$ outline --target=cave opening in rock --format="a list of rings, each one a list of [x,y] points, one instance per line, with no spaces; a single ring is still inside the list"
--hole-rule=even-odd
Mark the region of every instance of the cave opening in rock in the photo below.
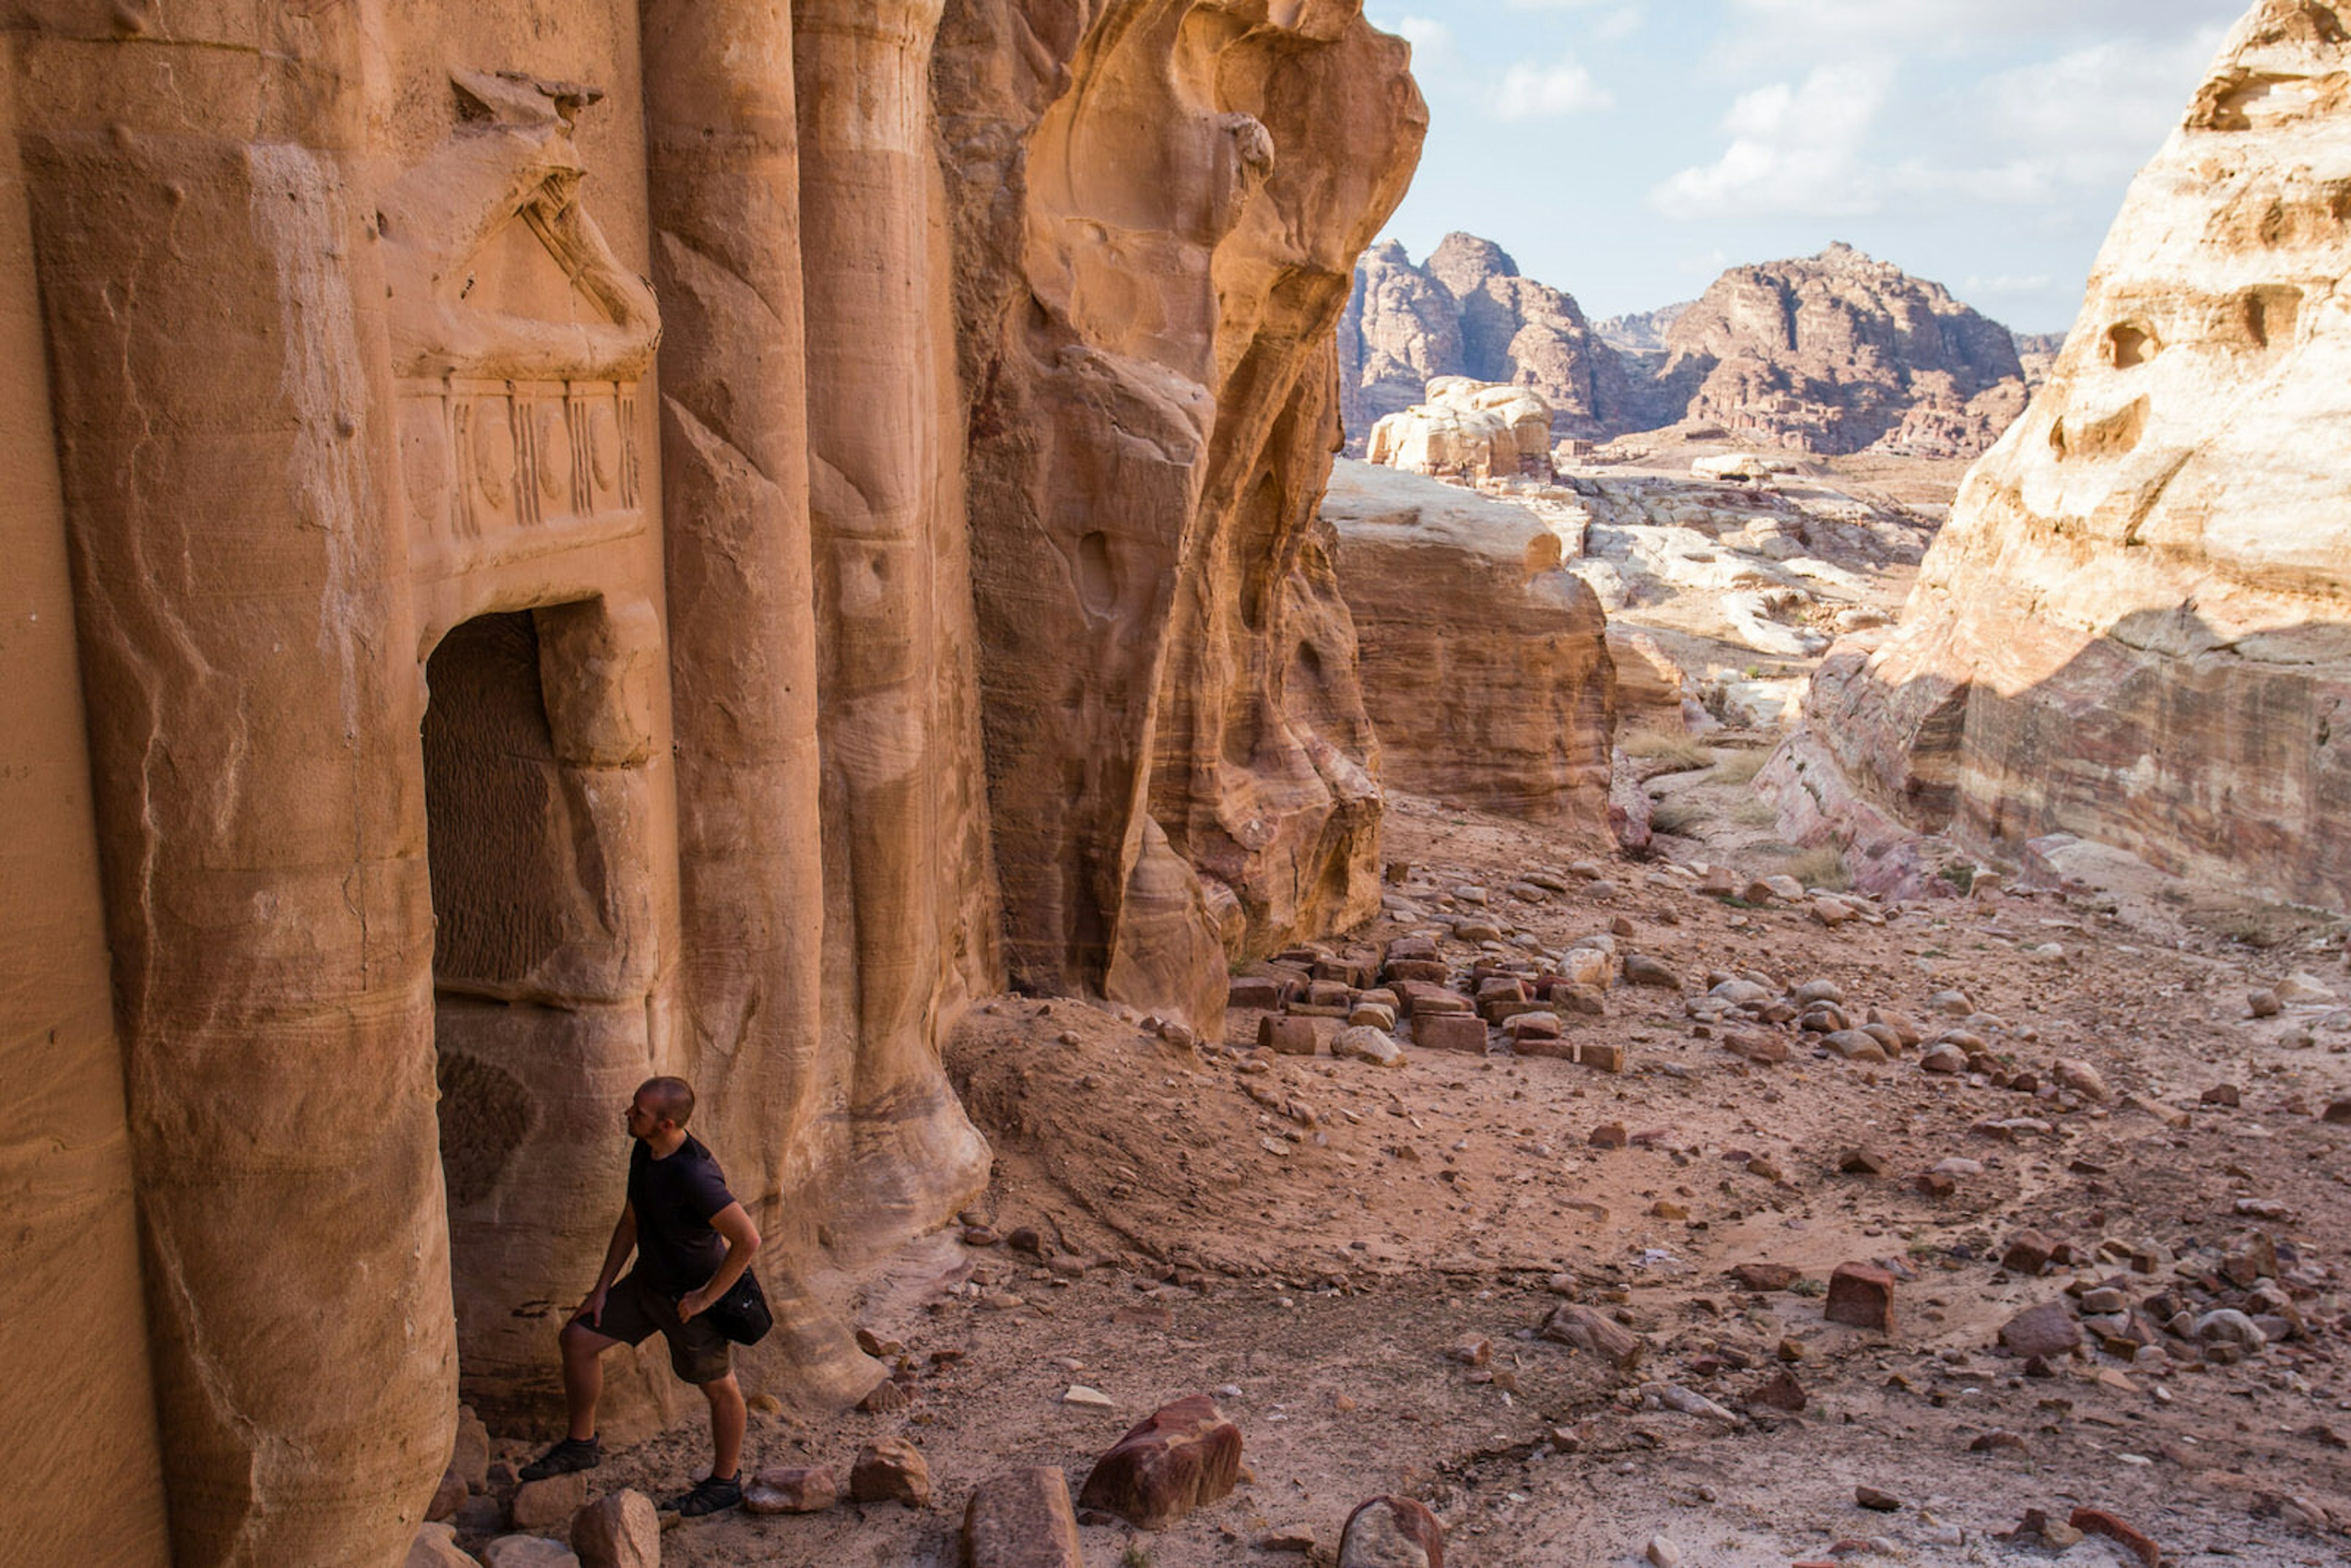
[[[569,756],[557,716],[594,706],[573,692],[591,680],[567,649],[573,629],[601,615],[594,604],[481,615],[453,629],[426,665],[430,695],[422,731],[434,950],[436,1078],[462,1396],[507,1429],[545,1428],[560,1411],[554,1330],[591,1281],[619,1200],[622,1103],[646,1071],[644,985],[634,970],[626,869],[631,821],[627,768],[600,768]]]

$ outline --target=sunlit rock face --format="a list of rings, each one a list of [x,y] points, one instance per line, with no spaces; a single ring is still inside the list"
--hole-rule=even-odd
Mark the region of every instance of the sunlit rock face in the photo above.
[[[1347,617],[1311,519],[1337,437],[1332,333],[1356,254],[1403,193],[1426,121],[1404,51],[1342,0],[588,0],[567,5],[424,4],[30,9],[0,40],[1,431],[13,464],[0,533],[38,630],[9,632],[0,796],[26,831],[3,851],[7,1073],[39,1110],[0,1141],[14,1186],[0,1267],[0,1363],[21,1397],[0,1446],[40,1533],[124,1567],[399,1563],[448,1458],[460,1395],[517,1433],[555,1416],[554,1331],[592,1280],[622,1196],[626,1094],[652,1071],[683,1072],[704,1095],[695,1124],[770,1241],[758,1264],[780,1322],[743,1367],[748,1385],[814,1405],[854,1400],[883,1375],[810,1277],[843,1278],[968,1202],[989,1160],[941,1071],[938,1044],[970,999],[1008,977],[1215,1019],[1227,960],[1374,910],[1377,805]],[[678,1413],[659,1349],[610,1359],[605,1431],[625,1439]]]
[[[1429,382],[1425,400],[1381,420],[1372,430],[1366,454],[1368,463],[1421,475],[1469,482],[1552,477],[1551,438],[1552,409],[1539,394],[1524,387],[1449,377]]]
[[[2022,410],[2026,392],[2012,336],[1935,285],[1839,244],[1815,256],[1730,269],[1667,328],[1659,389],[1685,419],[1721,426],[1742,440],[1824,454],[1848,454],[1876,445],[1936,456],[1972,456],[1986,451]]]
[[[1832,656],[1814,689],[1809,739],[1773,773],[1832,821],[1858,810],[2008,849],[2059,831],[2113,845],[2173,871],[2217,877],[2338,908],[2351,906],[2351,773],[2342,758],[2351,656],[2351,460],[2343,437],[2351,394],[2351,318],[2335,287],[2351,258],[2351,15],[2336,5],[2267,0],[2241,21],[2163,150],[2137,179],[2097,261],[2083,317],[2027,415],[1972,472],[1896,632],[1876,649]]]
[[[1379,746],[1381,778],[1394,787],[1549,823],[1562,841],[1597,845],[1606,838],[1617,685],[1602,606],[1590,587],[1562,567],[1570,542],[1528,508],[1378,465],[1343,461],[1322,508],[1361,651],[1361,682]]]

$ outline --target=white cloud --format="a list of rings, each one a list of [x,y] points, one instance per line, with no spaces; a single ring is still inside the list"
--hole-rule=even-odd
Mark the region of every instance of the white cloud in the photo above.
[[[1444,22],[1408,14],[1388,25],[1388,29],[1412,44],[1416,57],[1443,54],[1450,50],[1453,44],[1453,32]]]
[[[2230,19],[2241,8],[2231,0],[2072,0],[2061,5],[2043,0],[1731,0],[1729,11],[1750,24],[1740,30],[1736,47],[1808,56],[1842,56],[1896,45],[1956,51],[1990,38],[2069,38],[2089,34],[2160,36],[2180,28]]]
[[[2043,274],[2026,277],[2000,276],[1992,277],[1969,277],[1959,291],[1964,298],[1993,298],[2037,294],[2051,288],[2055,281],[2052,276]]]
[[[1892,74],[1883,64],[1845,64],[1817,67],[1799,84],[1781,81],[1750,91],[1734,101],[1722,124],[1732,141],[1713,164],[1682,169],[1651,191],[1650,204],[1668,216],[1690,218],[1726,215],[1855,215],[1878,210],[1877,183],[1860,157],[1860,148],[1886,101]]]
[[[1561,116],[1586,110],[1606,110],[1614,105],[1613,96],[1578,62],[1567,60],[1545,68],[1524,63],[1512,67],[1504,77],[1493,110],[1499,119],[1516,120]]]

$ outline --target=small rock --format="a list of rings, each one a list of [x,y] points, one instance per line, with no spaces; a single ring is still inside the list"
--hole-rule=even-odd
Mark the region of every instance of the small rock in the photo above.
[[[1426,1507],[1411,1498],[1382,1495],[1362,1503],[1349,1515],[1342,1533],[1336,1568],[1444,1568],[1444,1537],[1442,1526]]]
[[[1553,1311],[1541,1328],[1541,1337],[1588,1352],[1625,1371],[1636,1366],[1645,1350],[1639,1336],[1588,1306],[1569,1302]]]
[[[905,1409],[912,1404],[912,1397],[905,1388],[893,1379],[885,1378],[872,1388],[856,1407],[862,1412],[872,1414],[887,1413]]]
[[[2234,1344],[2249,1349],[2257,1348],[2266,1343],[2266,1335],[2247,1313],[2232,1309],[2221,1309],[2208,1312],[2196,1319],[2191,1329],[2191,1337],[2201,1343]]]
[[[515,1530],[527,1534],[538,1534],[558,1527],[568,1527],[570,1521],[586,1504],[590,1475],[582,1470],[521,1484],[509,1505],[509,1518]]]
[[[1882,1176],[1889,1167],[1889,1162],[1884,1155],[1875,1151],[1865,1149],[1852,1149],[1844,1154],[1839,1159],[1838,1169],[1844,1174],[1872,1176]]]
[[[517,1532],[491,1540],[480,1553],[484,1568],[582,1568],[578,1557],[559,1542],[542,1536]]]
[[[897,1501],[911,1509],[927,1508],[932,1495],[927,1462],[920,1450],[903,1439],[886,1438],[864,1445],[854,1458],[850,1477],[851,1500],[860,1502]]]
[[[1089,1385],[1071,1385],[1061,1397],[1061,1403],[1081,1408],[1106,1411],[1115,1409],[1115,1402],[1104,1393]]]
[[[1750,1406],[1758,1405],[1792,1414],[1801,1413],[1808,1406],[1809,1396],[1792,1373],[1782,1368],[1768,1380],[1750,1390],[1743,1398]]]
[[[2109,1091],[2102,1077],[2090,1063],[2075,1059],[2064,1059],[2054,1063],[2053,1079],[2059,1085],[2094,1103],[2102,1103],[2109,1099]]]
[[[1622,1123],[1607,1123],[1593,1127],[1588,1135],[1588,1144],[1593,1147],[1604,1149],[1622,1149],[1628,1145],[1628,1133]]]
[[[1449,1359],[1472,1367],[1487,1366],[1492,1359],[1493,1347],[1491,1340],[1484,1336],[1472,1335],[1457,1342],[1447,1349],[1446,1354]]]
[[[1269,1050],[1278,1055],[1310,1056],[1316,1054],[1317,1040],[1312,1019],[1309,1017],[1269,1014],[1259,1019],[1258,1043],[1260,1049]]]
[[[2264,988],[2252,990],[2248,994],[2247,1002],[2250,1014],[2254,1019],[2277,1017],[2283,1011],[2283,1001],[2275,990]]]
[[[1025,1469],[996,1477],[976,1488],[967,1504],[963,1523],[964,1568],[1083,1568],[1083,1552],[1065,1475],[1057,1466]]]
[[[2199,1097],[2200,1103],[2238,1109],[2241,1103],[2241,1090],[2234,1083],[2224,1082],[2210,1086],[2204,1090]]]
[[[2321,1120],[2327,1124],[2351,1124],[2351,1096],[2332,1101],[2321,1113]]]
[[[1679,991],[1681,988],[1679,978],[1671,968],[1661,961],[1646,955],[1635,953],[1625,956],[1624,962],[1624,974],[1627,984]]]
[[[1789,1265],[1761,1262],[1739,1264],[1729,1271],[1744,1289],[1762,1292],[1782,1291],[1790,1289],[1802,1277],[1800,1270]]]
[[[2026,1440],[2016,1433],[2001,1430],[1994,1430],[1980,1434],[1970,1443],[1969,1451],[1980,1453],[1999,1452],[2011,1452],[2029,1457],[2030,1449]]]
[[[478,1561],[456,1546],[454,1528],[445,1522],[425,1522],[413,1542],[402,1568],[480,1568]]]
[[[2148,1568],[2160,1568],[2162,1552],[2155,1541],[2110,1511],[2086,1508],[2075,1508],[2068,1521],[2073,1529],[2085,1533],[2101,1535],[2114,1542]]]
[[[1358,1023],[1340,1031],[1332,1041],[1332,1055],[1335,1058],[1363,1061],[1377,1066],[1392,1067],[1404,1065],[1405,1051],[1384,1028]]]
[[[2011,1239],[2001,1260],[2001,1267],[2008,1271],[2027,1276],[2037,1276],[2049,1262],[2056,1249],[2055,1243],[2037,1230],[2027,1228]]]
[[[1849,1262],[1838,1266],[1832,1274],[1825,1311],[1827,1321],[1892,1334],[1896,1330],[1894,1302],[1895,1278],[1887,1271],[1870,1264]]]
[[[839,1491],[834,1471],[825,1467],[783,1467],[758,1470],[746,1491],[744,1508],[750,1513],[765,1515],[808,1513],[829,1511],[838,1502]]]
[[[1860,1485],[1855,1488],[1855,1498],[1857,1507],[1875,1511],[1892,1512],[1901,1511],[1905,1504],[1897,1496],[1866,1485]]]
[[[582,1509],[572,1519],[569,1533],[571,1545],[583,1568],[658,1568],[661,1561],[661,1534],[659,1516],[653,1500],[641,1491],[624,1490],[603,1496]]]
[[[1645,1552],[1646,1561],[1656,1568],[1677,1568],[1682,1561],[1681,1552],[1674,1542],[1665,1535],[1656,1535],[1649,1540]]]
[[[453,1517],[470,1493],[465,1479],[453,1469],[445,1471],[426,1511],[426,1521],[445,1521]]]
[[[2064,1301],[2047,1301],[2012,1316],[1999,1331],[1999,1343],[2011,1353],[2022,1357],[2044,1359],[2071,1353],[2084,1342],[2078,1318]]]

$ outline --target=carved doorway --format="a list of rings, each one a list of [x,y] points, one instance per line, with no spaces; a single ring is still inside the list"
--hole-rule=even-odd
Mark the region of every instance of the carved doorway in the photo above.
[[[626,1143],[620,1112],[651,1066],[646,1003],[653,977],[650,877],[642,812],[642,758],[613,759],[567,743],[566,727],[611,731],[602,661],[580,657],[580,646],[606,644],[610,622],[596,602],[483,615],[457,625],[433,652],[427,665],[430,697],[422,734],[435,946],[435,1048],[462,1396],[503,1430],[542,1430],[561,1410],[554,1333],[593,1278],[619,1205]]]

